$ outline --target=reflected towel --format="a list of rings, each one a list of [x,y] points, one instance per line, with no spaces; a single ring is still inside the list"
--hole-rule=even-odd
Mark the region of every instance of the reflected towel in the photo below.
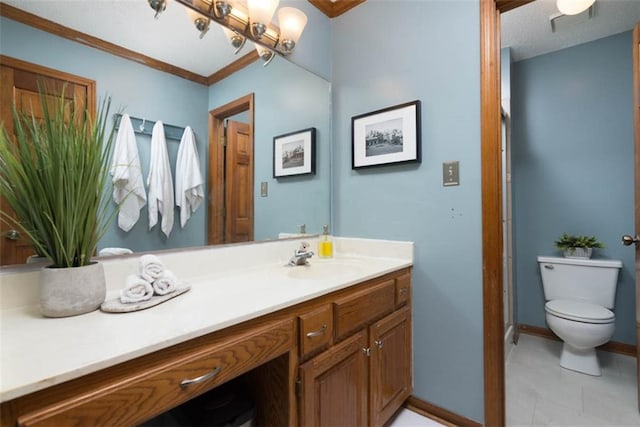
[[[139,276],[150,283],[153,283],[155,280],[163,275],[165,271],[164,265],[157,256],[151,254],[147,254],[142,256],[139,261]]]
[[[127,233],[135,225],[139,218],[141,209],[146,205],[147,197],[145,192],[139,155],[133,128],[128,114],[122,114],[115,143],[110,173],[112,177],[114,202],[119,205],[118,226]]]
[[[105,248],[101,249],[98,253],[98,256],[109,256],[122,255],[134,253],[131,249],[127,248],[111,247],[107,247],[109,248]]]
[[[175,275],[169,270],[165,270],[164,274],[155,280],[152,285],[154,290],[155,294],[160,295],[165,295],[174,291],[177,289],[178,281]]]
[[[162,216],[161,227],[163,233],[168,237],[172,229],[174,220],[174,192],[170,164],[167,149],[164,128],[161,121],[157,121],[153,127],[151,142],[150,161],[149,172],[147,178],[149,207],[148,205],[149,221],[149,229],[151,229],[158,223],[158,212]]]
[[[204,197],[203,180],[200,168],[200,163],[194,134],[191,128],[187,126],[183,134],[178,150],[176,164],[175,181],[175,196],[176,204],[180,209],[180,219],[181,227],[183,228],[193,212],[195,212],[201,203]]]
[[[127,277],[125,287],[121,290],[120,299],[121,303],[135,303],[150,300],[154,293],[154,290],[151,284],[138,275],[132,274]]]

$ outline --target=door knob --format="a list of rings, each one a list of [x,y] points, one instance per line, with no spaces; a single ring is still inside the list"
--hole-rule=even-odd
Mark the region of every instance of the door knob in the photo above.
[[[631,246],[629,245],[634,244],[638,245],[640,242],[640,236],[637,236],[633,237],[629,235],[625,235],[623,236],[622,237],[622,244],[626,246]]]
[[[11,230],[10,230],[5,233],[5,237],[10,240],[17,240],[20,238],[20,234],[17,230],[13,229]]]

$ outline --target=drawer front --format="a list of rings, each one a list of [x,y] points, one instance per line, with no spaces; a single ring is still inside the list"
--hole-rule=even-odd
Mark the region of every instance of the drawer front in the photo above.
[[[133,375],[130,380],[124,381],[86,395],[82,395],[19,418],[18,425],[23,426],[117,425],[134,425],[153,417],[281,355],[293,348],[293,320],[286,320],[269,324],[261,328],[235,336],[218,345],[214,345],[176,361],[170,361],[161,368]]]
[[[333,313],[331,304],[326,304],[310,312],[299,316],[300,345],[301,357],[304,359],[315,353],[326,348],[331,344],[333,333]]]
[[[396,292],[396,307],[400,307],[410,301],[411,291],[411,273],[406,273],[396,278],[395,290]]]
[[[391,279],[383,282],[361,291],[351,296],[338,300],[334,304],[334,313],[335,319],[334,326],[336,333],[336,339],[340,339],[357,330],[388,313],[394,310],[395,302],[395,280]]]

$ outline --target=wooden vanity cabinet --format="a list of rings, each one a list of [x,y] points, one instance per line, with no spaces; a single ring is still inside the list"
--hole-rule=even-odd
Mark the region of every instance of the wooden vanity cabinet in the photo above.
[[[412,393],[412,339],[410,297],[410,272],[384,280],[374,281],[369,286],[333,302],[335,339],[334,345],[300,366],[300,425],[314,427],[343,425],[348,426],[383,426],[401,406]]]

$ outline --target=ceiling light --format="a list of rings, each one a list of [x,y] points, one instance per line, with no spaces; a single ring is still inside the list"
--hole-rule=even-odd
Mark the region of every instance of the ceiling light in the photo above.
[[[269,49],[255,43],[255,47],[257,51],[259,56],[264,62],[263,66],[265,67],[269,65],[271,63],[275,56],[274,52]]]
[[[192,21],[193,21],[196,28],[200,33],[201,40],[210,28],[210,19],[207,17],[191,9],[186,8],[187,13]]]
[[[562,13],[566,15],[575,15],[580,13],[586,10],[594,4],[595,0],[557,0],[557,4],[558,10]]]
[[[252,33],[255,37],[260,38],[264,34],[279,3],[279,0],[248,0],[248,7]]]
[[[291,7],[284,7],[278,10],[278,20],[281,32],[280,35],[280,42],[286,52],[291,52],[298,41],[307,23],[307,16],[301,11]]]
[[[236,49],[234,54],[237,54],[243,47],[246,41],[246,37],[244,37],[233,31],[225,27],[222,28],[226,36],[229,40],[232,46]]]

